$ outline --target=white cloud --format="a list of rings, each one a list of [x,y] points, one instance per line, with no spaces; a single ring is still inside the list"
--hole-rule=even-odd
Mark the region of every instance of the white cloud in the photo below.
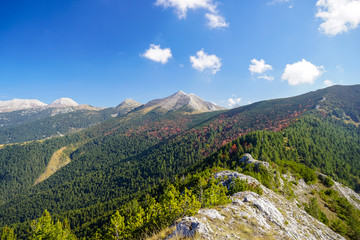
[[[187,12],[190,9],[195,9],[202,8],[207,10],[211,12],[215,12],[216,10],[216,6],[217,5],[213,4],[212,0],[157,0],[155,4],[156,5],[166,7],[164,8],[172,7],[176,8],[176,13],[178,14],[179,18],[186,18]]]
[[[321,76],[324,71],[324,67],[322,66],[317,66],[309,62],[304,59],[301,59],[303,60],[292,64],[287,64],[283,74],[282,76],[282,80],[287,80],[290,85],[296,85],[305,83],[309,83],[312,84],[317,78]]]
[[[228,27],[230,25],[225,20],[224,16],[219,15],[217,7],[217,3],[212,0],[157,0],[155,3],[156,6],[162,6],[166,8],[172,7],[176,9],[177,16],[181,19],[185,19],[187,15],[188,10],[204,9],[208,12],[204,15],[207,18],[209,27],[213,29],[216,28]]]
[[[323,20],[321,24],[319,29],[327,35],[334,36],[341,33],[357,28],[360,23],[360,0],[318,0],[316,4],[318,11],[315,16]]]
[[[344,70],[342,66],[338,65],[337,64],[336,68],[338,72],[344,72]]]
[[[289,0],[274,0],[272,1],[267,3],[267,5],[274,5],[280,3],[287,3],[291,1]]]
[[[235,107],[240,105],[240,102],[243,100],[240,98],[229,98],[227,101],[228,106],[231,108]]]
[[[172,54],[170,48],[166,48],[162,49],[161,50],[160,45],[150,44],[150,48],[146,50],[144,54],[140,55],[153,61],[162,63],[163,64],[167,63],[170,58],[172,58]]]
[[[202,49],[196,53],[196,56],[190,56],[190,62],[192,63],[192,67],[197,70],[202,72],[206,70],[208,70],[213,74],[221,70],[220,69],[222,64],[221,63],[221,59],[215,55],[209,55]]]
[[[263,73],[267,71],[272,70],[272,66],[268,64],[267,65],[263,59],[260,60],[254,59],[251,60],[251,65],[249,65],[249,69],[251,73],[263,74]]]
[[[273,76],[269,76],[265,74],[258,76],[259,79],[264,79],[268,81],[273,81],[274,79],[274,77]]]
[[[269,75],[265,74],[265,72],[273,70],[272,66],[268,64],[267,65],[263,59],[259,60],[255,59],[253,59],[252,58],[251,63],[249,66],[249,70],[252,74],[256,74],[259,79],[264,79],[270,81],[274,80],[274,77]]]
[[[267,3],[268,6],[284,3],[289,3],[289,6],[287,6],[291,9],[293,8],[293,4],[290,3],[294,1],[292,0],[274,0]]]
[[[335,84],[330,80],[325,80],[324,83],[325,86],[332,86]]]
[[[208,24],[211,29],[217,28],[228,27],[229,25],[230,24],[225,21],[224,17],[220,16],[221,15],[211,13],[207,13],[205,16],[208,20],[209,21]]]

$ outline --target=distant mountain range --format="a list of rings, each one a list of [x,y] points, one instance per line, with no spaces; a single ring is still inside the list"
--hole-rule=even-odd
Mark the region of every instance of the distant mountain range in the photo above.
[[[178,91],[178,92],[168,97],[160,99],[153,100],[144,105],[142,109],[153,109],[158,108],[162,109],[166,111],[174,111],[186,107],[190,110],[197,113],[203,112],[222,110],[226,109],[209,102],[205,101],[199,97],[193,94],[187,94],[182,91]],[[10,112],[22,110],[26,109],[49,108],[79,107],[80,109],[84,109],[85,107],[90,105],[80,105],[72,99],[68,98],[59,98],[50,104],[46,104],[36,99],[15,99],[7,101],[0,101],[0,112]],[[132,107],[136,108],[141,106],[142,104],[134,100],[130,99],[126,99],[125,101],[117,106],[117,108],[121,108],[126,105]],[[96,109],[101,109],[99,108],[92,107]]]
[[[69,98],[60,98],[48,105],[36,99],[15,99],[7,101],[0,101],[0,113],[3,112],[10,112],[27,109],[42,108],[50,107],[54,108],[67,107],[74,107],[80,105],[73,100]]]
[[[14,100],[4,101],[0,101],[0,112],[8,112],[26,109],[33,108],[38,108],[45,107],[48,105],[36,99],[12,99]]]
[[[191,114],[221,110],[225,109],[212,103],[205,101],[193,94],[187,94],[180,91],[170,96],[165,98],[153,100],[144,105],[132,99],[127,99],[116,107],[104,108],[95,107],[84,104],[80,105],[70,98],[60,98],[48,105],[38,100],[17,99],[0,102],[0,144],[7,143],[12,143],[43,139],[53,136],[63,135],[70,132],[74,132],[102,122],[112,118],[124,115],[134,110],[138,110],[140,113],[144,114],[150,111],[154,111],[162,114],[175,111],[188,114]],[[30,131],[25,129],[33,129]]]

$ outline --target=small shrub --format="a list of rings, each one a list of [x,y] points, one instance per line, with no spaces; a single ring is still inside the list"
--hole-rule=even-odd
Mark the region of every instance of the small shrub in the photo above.
[[[331,225],[331,229],[336,232],[342,235],[346,235],[347,231],[346,232],[347,226],[343,221],[342,221],[338,219],[339,220],[335,220]]]
[[[230,186],[229,193],[231,195],[237,192],[247,191],[251,191],[256,193],[260,195],[262,195],[262,188],[258,185],[254,183],[248,183],[247,181],[236,178],[237,179],[233,180]]]
[[[329,221],[325,214],[322,212],[319,206],[317,199],[315,197],[310,200],[310,202],[305,207],[305,211],[309,214],[317,219],[327,225],[329,224]]]
[[[326,186],[327,188],[331,188],[335,183],[329,176],[323,177],[325,176],[319,175],[319,178],[325,187]]]

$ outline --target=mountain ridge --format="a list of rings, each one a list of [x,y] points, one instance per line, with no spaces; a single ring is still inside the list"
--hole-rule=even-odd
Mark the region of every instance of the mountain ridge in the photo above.
[[[163,98],[151,100],[147,104],[142,104],[132,99],[126,99],[121,103],[114,108],[123,109],[125,105],[134,109],[138,107],[143,106],[144,109],[149,108],[153,109],[158,107],[166,111],[174,111],[179,109],[183,107],[188,107],[194,112],[205,112],[210,111],[225,110],[226,108],[217,105],[204,100],[192,93],[188,94],[180,90],[180,91]],[[44,103],[36,99],[17,99],[6,101],[0,101],[0,112],[9,112],[22,110],[27,109],[46,107],[49,108],[81,107],[82,106],[91,106],[84,104],[80,105],[72,99],[63,97],[56,100],[49,104]]]
[[[40,108],[45,107],[48,105],[36,99],[14,99],[12,100],[4,101],[0,101],[0,113],[3,112],[9,112],[26,109],[33,108]]]

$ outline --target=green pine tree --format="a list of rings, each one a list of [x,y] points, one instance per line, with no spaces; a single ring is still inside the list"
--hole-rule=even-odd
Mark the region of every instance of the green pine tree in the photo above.
[[[70,228],[67,223],[65,224],[62,223],[58,220],[55,224],[52,220],[50,213],[46,210],[45,210],[43,214],[39,219],[32,221],[31,226],[30,236],[29,239],[32,240],[72,240],[76,239],[75,235],[72,234]]]
[[[116,211],[115,214],[112,215],[110,221],[110,229],[109,227],[111,239],[113,239],[118,240],[123,238],[123,232],[125,228],[125,224],[124,217],[120,215],[119,211]]]
[[[14,229],[11,228],[7,226],[5,226],[4,228],[3,226],[1,233],[1,237],[0,239],[3,240],[15,240],[17,239],[15,234],[14,233]]]

